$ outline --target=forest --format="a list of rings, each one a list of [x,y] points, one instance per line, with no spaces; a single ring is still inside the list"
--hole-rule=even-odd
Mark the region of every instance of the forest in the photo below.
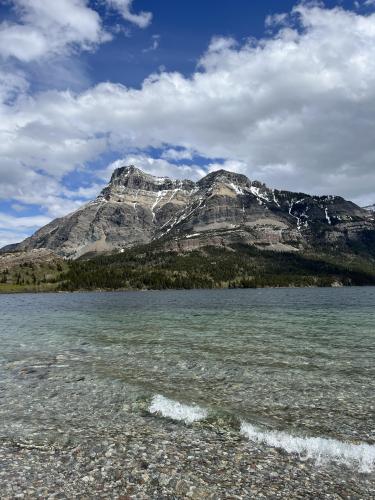
[[[127,250],[121,253],[79,259],[70,263],[67,271],[59,276],[60,287],[64,290],[165,289],[221,288],[246,288],[300,286],[375,285],[375,267],[365,260],[342,257],[339,263],[336,255],[304,255],[261,250],[247,245],[234,245],[230,247],[222,248],[208,246],[196,251],[182,253],[162,251],[155,243]]]

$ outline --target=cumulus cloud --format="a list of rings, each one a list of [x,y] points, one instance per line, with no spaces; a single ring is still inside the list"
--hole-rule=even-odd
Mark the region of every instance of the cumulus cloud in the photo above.
[[[332,10],[301,5],[294,10],[300,25],[284,27],[271,38],[234,47],[233,41],[215,39],[200,61],[201,69],[189,79],[178,73],[163,73],[150,76],[139,91],[110,83],[101,84],[82,93],[50,92],[23,101],[10,108],[6,134],[13,134],[11,144],[5,139],[0,146],[1,155],[16,155],[11,145],[17,143],[17,158],[21,156],[25,163],[34,164],[36,159],[47,170],[70,168],[74,164],[83,163],[109,148],[115,150],[128,147],[138,148],[168,144],[194,150],[207,157],[230,159],[247,162],[250,176],[255,172],[265,180],[285,187],[329,192],[343,189],[346,196],[357,196],[367,189],[368,182],[354,190],[351,178],[371,174],[375,153],[370,124],[374,121],[375,67],[375,15],[363,16],[337,8]],[[346,182],[335,182],[342,175]]]
[[[6,59],[13,58],[25,63],[38,60],[42,58],[69,54],[77,50],[91,50],[101,43],[111,40],[112,36],[104,27],[98,12],[89,6],[88,0],[10,0],[18,16],[19,22],[3,21],[0,25],[0,56]],[[104,0],[109,6],[117,10],[125,20],[142,28],[147,27],[151,22],[152,14],[148,12],[141,12],[135,15],[132,11],[132,0]],[[153,41],[153,45],[158,45],[159,41],[156,37]]]
[[[328,9],[312,4],[300,4],[291,13],[274,19],[272,34],[258,41],[252,39],[240,45],[230,38],[214,38],[201,59],[196,72],[190,77],[163,71],[147,78],[139,90],[112,83],[103,83],[79,93],[53,91],[31,96],[25,90],[16,100],[2,105],[0,127],[0,155],[4,161],[11,162],[17,172],[34,169],[58,180],[63,174],[86,164],[103,153],[112,151],[152,173],[172,176],[195,177],[217,166],[241,171],[274,187],[317,193],[341,194],[360,203],[368,204],[375,199],[375,145],[372,132],[375,119],[375,13],[360,14],[340,8]],[[153,160],[145,153],[128,156],[128,150],[147,151],[152,147],[166,151]],[[194,154],[207,159],[205,169],[193,165]],[[192,156],[183,158],[183,152],[190,152]]]
[[[142,11],[137,14],[132,12],[132,8],[133,0],[105,0],[108,5],[118,11],[125,20],[137,25],[140,28],[145,28],[151,23],[152,17],[152,13]]]
[[[23,62],[29,62],[47,56],[54,56],[64,54],[78,48],[82,50],[90,50],[98,44],[111,39],[110,35],[103,28],[99,14],[94,10],[88,7],[86,0],[61,0],[57,1],[45,0],[11,0],[18,15],[19,23],[4,21],[0,24],[0,55],[4,58],[13,57]]]

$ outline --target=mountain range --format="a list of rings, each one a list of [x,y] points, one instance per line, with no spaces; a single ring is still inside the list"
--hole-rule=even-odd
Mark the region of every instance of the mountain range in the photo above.
[[[222,170],[210,173],[197,182],[152,176],[133,166],[123,166],[114,171],[110,181],[97,198],[67,216],[55,220],[40,229],[33,235],[20,243],[3,247],[2,252],[47,249],[64,258],[75,259],[87,255],[124,251],[129,248],[157,241],[161,242],[164,250],[169,251],[185,252],[209,246],[227,248],[234,244],[250,245],[260,249],[282,252],[303,252],[323,250],[348,253],[355,252],[374,256],[375,226],[375,217],[372,211],[364,209],[338,196],[316,196],[268,188],[264,183],[249,180],[245,175]]]

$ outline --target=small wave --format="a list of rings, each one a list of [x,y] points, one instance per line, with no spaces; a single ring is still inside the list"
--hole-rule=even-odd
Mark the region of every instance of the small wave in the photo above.
[[[305,458],[315,460],[318,465],[332,461],[350,466],[354,466],[358,467],[360,471],[368,473],[374,470],[375,466],[375,446],[364,443],[358,444],[354,444],[343,442],[333,439],[314,437],[299,437],[278,431],[263,431],[256,427],[246,422],[242,422],[241,427],[241,433],[251,440],[265,444],[272,447],[284,449],[287,453],[295,453]]]
[[[208,414],[208,411],[196,405],[186,405],[174,400],[165,397],[161,395],[155,395],[152,400],[149,408],[149,412],[154,414],[158,413],[165,417],[184,422],[189,424],[206,418]]]

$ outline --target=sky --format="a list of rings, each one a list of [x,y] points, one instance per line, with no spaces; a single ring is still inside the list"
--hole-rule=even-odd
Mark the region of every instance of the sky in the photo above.
[[[197,180],[208,172],[222,168],[246,174],[250,179],[265,182],[270,187],[308,193],[341,195],[363,206],[375,201],[375,0],[281,1],[277,0],[0,0],[0,246],[20,241],[51,220],[73,211],[97,195],[107,182],[114,168],[121,164],[133,164],[152,174]]]

